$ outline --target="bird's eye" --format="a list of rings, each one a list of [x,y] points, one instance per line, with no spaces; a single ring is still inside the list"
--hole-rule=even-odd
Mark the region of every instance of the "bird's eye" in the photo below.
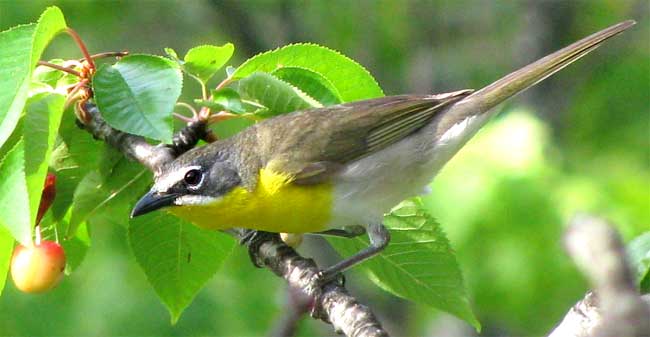
[[[191,186],[195,186],[199,184],[201,182],[202,178],[202,173],[200,170],[196,169],[191,169],[193,170],[190,170],[185,174],[184,179],[185,183]]]

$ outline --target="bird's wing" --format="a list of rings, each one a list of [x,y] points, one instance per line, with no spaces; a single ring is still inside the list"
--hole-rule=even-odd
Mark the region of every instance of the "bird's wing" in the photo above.
[[[296,183],[306,184],[319,182],[328,177],[342,165],[378,151],[405,138],[429,123],[435,115],[449,105],[471,94],[472,90],[464,90],[446,94],[420,96],[410,95],[391,96],[302,111],[266,120],[255,127],[265,166],[274,171],[291,175]]]

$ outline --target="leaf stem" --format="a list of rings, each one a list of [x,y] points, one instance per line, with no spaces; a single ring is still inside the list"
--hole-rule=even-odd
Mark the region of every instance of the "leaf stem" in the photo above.
[[[127,51],[120,51],[116,52],[106,52],[94,54],[89,57],[94,60],[97,59],[112,57],[123,57],[128,55],[130,53]],[[80,60],[83,61],[83,59]]]
[[[85,44],[81,38],[76,31],[72,30],[74,29],[68,27],[65,31],[71,36],[81,51],[84,56],[85,59],[88,64],[88,67],[94,72],[96,68],[92,57],[89,53],[87,48]]]
[[[201,84],[202,98],[205,100],[209,99],[208,98],[207,89],[205,83],[201,82],[199,83]]]
[[[73,69],[62,66],[48,62],[44,61],[38,61],[38,65],[40,65],[48,67],[67,73],[75,76],[81,78],[83,77],[80,72],[77,71]]]
[[[172,113],[173,117],[174,117],[186,123],[190,123],[194,121],[194,120],[190,118],[175,112]]]

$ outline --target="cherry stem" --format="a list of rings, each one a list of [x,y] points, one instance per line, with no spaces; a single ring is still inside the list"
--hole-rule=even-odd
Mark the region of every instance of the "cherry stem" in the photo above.
[[[198,119],[198,113],[194,107],[187,103],[181,102],[177,102],[176,105],[177,106],[183,107],[187,109],[192,112],[192,116],[194,119]]]
[[[231,83],[232,79],[231,77],[228,77],[226,78],[216,86],[215,90],[219,90],[226,86],[227,85]]]
[[[66,28],[66,32],[70,35],[78,46],[82,53],[85,59],[88,64],[88,67],[93,71],[96,69],[95,66],[93,59],[89,53],[85,44],[79,35],[71,28]]]
[[[84,77],[79,72],[73,69],[58,65],[49,62],[43,61],[38,61],[38,65],[46,66],[55,69],[75,76],[80,78]]]
[[[35,245],[40,245],[42,238],[40,223],[39,224],[35,226]]]
[[[238,117],[238,115],[225,111],[220,111],[219,113],[209,116],[208,120],[208,124],[214,124],[214,123],[234,118]]]
[[[73,87],[68,94],[68,97],[64,105],[64,109],[68,109],[66,108],[77,98],[77,94],[81,88],[86,85],[89,81],[88,79],[84,78]]]
[[[180,114],[174,112],[173,114],[172,112],[173,117],[174,117],[186,123],[190,123],[194,121],[193,119]]]
[[[202,107],[198,115],[200,119],[204,120],[208,120],[211,116],[211,112],[210,108],[206,107]],[[216,86],[215,90],[219,90],[226,86],[232,82],[232,78],[231,77],[227,77]],[[212,99],[214,95],[210,95],[208,99]],[[205,100],[206,93],[204,91],[203,95]]]
[[[127,51],[121,51],[119,52],[105,52],[91,55],[90,58],[94,60],[103,58],[114,57],[123,57],[129,54],[129,52]]]

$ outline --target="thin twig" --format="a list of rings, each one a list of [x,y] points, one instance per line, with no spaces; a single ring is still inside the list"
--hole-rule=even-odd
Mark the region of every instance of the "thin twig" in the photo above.
[[[112,128],[103,120],[95,104],[87,103],[85,109],[90,114],[88,123],[84,123],[84,128],[92,134],[97,139],[104,141],[118,150],[127,157],[140,163],[153,172],[158,172],[164,164],[172,161],[176,156],[174,150],[166,146],[157,146],[149,144],[143,137],[129,134]]]
[[[302,257],[295,250],[284,243],[278,234],[257,232],[259,239],[248,242],[249,252],[256,264],[267,268],[280,277],[284,278],[292,288],[301,290],[304,294],[314,299],[312,311],[312,316],[332,324],[335,330],[350,337],[371,337],[389,336],[368,307],[359,303],[354,297],[350,295],[342,284],[334,281],[324,284],[320,284],[318,275],[320,270],[313,260]],[[245,241],[251,231],[243,229],[234,229],[228,232]]]

